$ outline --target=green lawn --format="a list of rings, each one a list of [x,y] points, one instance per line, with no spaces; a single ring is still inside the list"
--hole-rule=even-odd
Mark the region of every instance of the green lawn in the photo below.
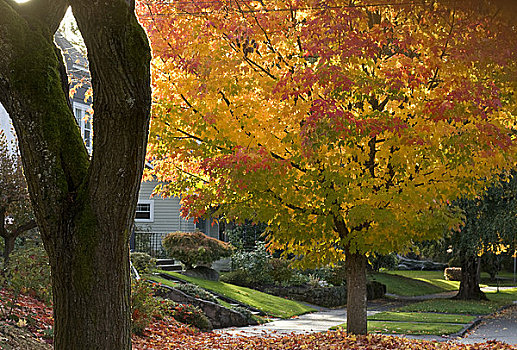
[[[368,321],[368,332],[371,333],[400,334],[423,335],[443,335],[456,333],[463,329],[464,325],[459,324],[439,323],[420,323],[400,322],[378,321]],[[331,329],[346,328],[346,323],[342,324]]]
[[[412,312],[408,312],[389,311],[385,312],[378,313],[368,317],[369,320],[384,321],[414,322],[416,323],[420,322],[429,323],[448,323],[465,324],[473,321],[477,318],[474,316],[455,314],[434,313]]]
[[[404,292],[405,287],[410,287],[411,294],[404,294],[394,293],[394,294],[410,296],[419,295],[430,294],[458,290],[459,288],[459,281],[448,281],[444,279],[443,271],[401,271],[395,270],[393,271],[385,271],[386,279],[401,277],[410,279],[413,281],[409,281],[402,279],[399,283],[391,282],[395,284],[394,289],[396,288],[399,292]],[[421,282],[423,284],[418,284],[417,282]],[[404,283],[409,283],[409,286],[408,286]]]
[[[373,273],[369,279],[382,283],[386,285],[388,293],[404,296],[414,296],[439,293],[458,289],[458,282],[451,282],[443,280],[441,281],[433,276],[430,279],[426,271],[402,271],[404,274],[398,274],[399,271],[389,271],[384,273]],[[415,272],[422,273],[422,275],[412,274],[406,274],[408,272]]]
[[[301,303],[294,301],[274,296],[255,290],[226,283],[218,281],[212,281],[186,276],[174,272],[162,271],[158,271],[197,285],[207,290],[211,291],[253,307],[262,311],[268,315],[283,318],[288,318],[310,312],[315,311],[314,309]]]
[[[147,276],[148,279],[162,284],[167,286],[174,287],[180,283],[173,281],[157,276]],[[225,307],[230,308],[231,308],[231,305],[227,302],[223,300],[218,300],[219,304]]]
[[[484,315],[493,313],[502,307],[511,303],[517,299],[517,288],[501,291],[498,293],[494,292],[486,293],[489,301],[472,301],[443,299],[438,299],[428,300],[406,306],[399,309],[400,311],[421,312],[439,312],[455,314]]]

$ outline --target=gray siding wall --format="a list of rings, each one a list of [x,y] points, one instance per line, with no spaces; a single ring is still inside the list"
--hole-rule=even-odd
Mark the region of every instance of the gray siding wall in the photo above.
[[[139,200],[152,200],[154,204],[154,218],[153,222],[135,222],[135,227],[140,231],[145,231],[155,233],[167,233],[177,231],[191,232],[195,230],[195,226],[192,219],[186,220],[180,216],[180,199],[176,197],[164,198],[157,196],[151,197],[151,195],[158,182],[154,181],[148,181],[146,182],[142,182],[139,194]]]

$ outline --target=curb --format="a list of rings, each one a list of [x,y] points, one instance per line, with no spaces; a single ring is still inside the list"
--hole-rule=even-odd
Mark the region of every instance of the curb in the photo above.
[[[473,329],[477,326],[486,318],[494,315],[509,308],[514,307],[517,303],[517,301],[512,302],[514,303],[504,306],[490,314],[485,315],[481,316],[476,319],[471,323],[464,327],[463,329],[456,333],[448,335],[448,337],[454,337],[465,338],[465,334],[469,331]]]

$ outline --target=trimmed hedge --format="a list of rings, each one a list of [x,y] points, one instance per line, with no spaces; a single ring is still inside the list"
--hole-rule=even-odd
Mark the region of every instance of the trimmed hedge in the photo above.
[[[462,273],[461,267],[449,267],[444,270],[444,278],[449,281],[461,281]]]

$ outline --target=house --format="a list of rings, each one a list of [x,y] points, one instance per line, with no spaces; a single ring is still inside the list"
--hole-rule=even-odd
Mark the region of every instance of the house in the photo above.
[[[176,231],[191,232],[197,229],[212,237],[220,238],[219,225],[210,219],[202,219],[195,223],[192,219],[186,220],[180,216],[180,199],[176,197],[166,198],[158,196],[152,196],[152,192],[158,183],[153,181],[142,182],[136,211],[134,228],[131,240],[131,248],[140,251],[144,251],[156,256],[164,255],[161,243],[162,237],[168,233]],[[62,50],[70,82],[71,94],[70,100],[75,118],[81,132],[87,150],[91,155],[93,143],[93,130],[92,126],[93,114],[91,107],[93,101],[90,91],[90,76],[87,59],[81,51],[71,43],[58,31],[55,35],[55,42]],[[9,123],[7,114],[0,104],[0,122],[3,130],[7,130]]]

